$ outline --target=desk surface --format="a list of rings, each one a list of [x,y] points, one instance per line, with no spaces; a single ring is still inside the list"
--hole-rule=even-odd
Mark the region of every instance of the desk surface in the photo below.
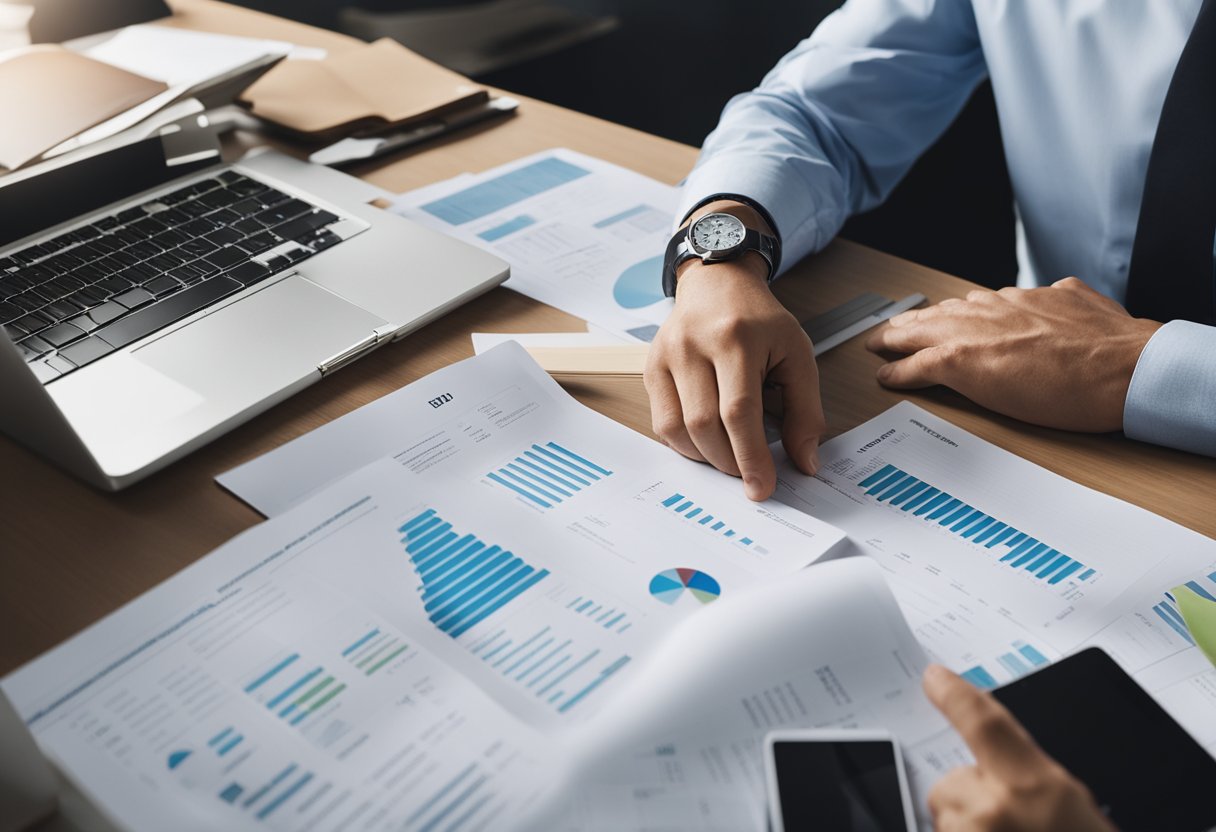
[[[213,483],[214,476],[471,353],[470,331],[574,331],[583,329],[582,321],[500,287],[427,327],[324,380],[148,480],[115,495],[98,492],[54,468],[5,437],[0,437],[3,515],[0,519],[0,633],[0,673],[7,673],[165,579],[261,518]],[[857,337],[820,359],[822,392],[832,434],[846,431],[905,397],[991,442],[1079,482],[1142,506],[1210,536],[1216,536],[1216,462],[1133,442],[1116,435],[1084,436],[1037,428],[984,412],[960,396],[941,389],[906,395],[883,390],[873,378],[880,360],[866,352]],[[620,164],[665,182],[676,183],[693,165],[697,150],[533,100],[524,100],[517,116],[356,169],[355,174],[396,193],[469,171],[480,171],[539,150],[561,145]],[[776,286],[779,295],[803,320],[868,290],[898,297],[920,290],[933,301],[967,293],[971,283],[839,240],[822,253],[799,264]],[[203,30],[277,38],[337,51],[356,42],[343,36],[207,0],[176,0],[180,25]],[[615,381],[567,388],[584,403],[650,436],[649,404],[640,382]],[[258,144],[257,136],[237,135],[237,144]]]

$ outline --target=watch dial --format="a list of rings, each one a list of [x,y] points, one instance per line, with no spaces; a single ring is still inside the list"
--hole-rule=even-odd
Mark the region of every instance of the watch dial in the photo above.
[[[745,233],[745,229],[741,221],[731,215],[711,214],[697,221],[693,227],[693,241],[700,248],[711,251],[720,251],[734,247],[742,243]]]

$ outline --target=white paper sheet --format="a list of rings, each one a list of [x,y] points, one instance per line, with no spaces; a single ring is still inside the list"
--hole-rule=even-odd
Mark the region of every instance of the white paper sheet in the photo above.
[[[985,688],[1005,683],[1043,664],[1095,643],[1103,647],[1211,751],[1216,751],[1216,671],[1190,641],[1164,592],[1188,580],[1216,595],[1216,542],[1137,507],[1079,485],[991,445],[906,401],[824,445],[820,474],[805,478],[773,447],[781,460],[776,498],[846,530],[848,553],[869,557],[883,567],[915,634],[930,655]]]
[[[830,551],[842,534],[781,504],[751,504],[733,482],[676,455],[653,454],[654,443],[575,403],[513,343],[429,377],[435,408],[413,388],[400,393],[396,451],[237,538],[126,607],[3,681],[7,693],[45,751],[120,821],[138,829],[348,828],[357,819],[395,828],[497,827],[520,823],[557,779],[554,739],[596,715],[674,626],[717,602],[789,575]],[[442,414],[424,425],[411,419],[413,409]]]
[[[483,333],[473,332],[471,338],[475,354],[480,354],[508,341],[513,341],[526,348],[531,347],[563,348],[569,347],[612,346],[628,342],[620,338],[605,332],[545,333]]]
[[[672,228],[678,193],[677,189],[615,165],[565,149],[552,149],[476,175],[467,174],[399,196],[390,210],[494,252],[511,264],[510,288],[606,328],[626,338],[648,341],[670,312],[671,301],[661,295],[661,261]]]
[[[228,73],[267,55],[288,54],[293,46],[286,42],[191,31],[153,24],[141,24],[123,28],[112,36],[83,50],[86,56],[142,76],[163,82],[172,87],[189,87]]]

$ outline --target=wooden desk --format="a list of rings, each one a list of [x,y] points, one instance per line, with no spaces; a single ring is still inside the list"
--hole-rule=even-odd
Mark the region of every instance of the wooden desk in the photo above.
[[[8,439],[0,437],[3,514],[0,518],[0,673],[6,673],[152,587],[261,518],[214,484],[212,477],[471,353],[470,331],[561,331],[582,329],[581,321],[501,287],[411,336],[337,373],[152,478],[116,495],[98,492],[56,469]],[[938,390],[904,396],[885,391],[873,379],[880,360],[866,352],[859,337],[826,355],[820,362],[825,407],[833,434],[853,427],[906,397],[976,434],[1074,480],[1145,507],[1210,536],[1216,536],[1216,462],[1131,442],[1119,436],[1079,436],[1033,427],[986,413],[950,391]],[[479,171],[549,147],[565,146],[620,164],[665,182],[676,183],[694,164],[695,149],[535,101],[524,99],[519,116],[362,167],[355,173],[389,190],[403,191],[467,171]],[[853,244],[839,242],[799,265],[777,286],[779,295],[803,320],[868,290],[899,297],[918,290],[934,301],[966,293],[970,283]],[[334,50],[352,46],[350,38],[206,0],[177,0],[181,25],[204,30],[278,38]],[[571,390],[584,403],[644,433],[650,434],[648,403],[642,385],[587,385]],[[261,139],[242,134],[237,143],[254,144]]]

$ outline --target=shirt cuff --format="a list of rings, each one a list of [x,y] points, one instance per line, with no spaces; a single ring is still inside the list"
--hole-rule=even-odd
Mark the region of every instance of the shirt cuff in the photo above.
[[[1162,326],[1145,346],[1134,371],[1124,407],[1124,432],[1129,438],[1209,456],[1216,456],[1216,328],[1185,321],[1173,321]]]

